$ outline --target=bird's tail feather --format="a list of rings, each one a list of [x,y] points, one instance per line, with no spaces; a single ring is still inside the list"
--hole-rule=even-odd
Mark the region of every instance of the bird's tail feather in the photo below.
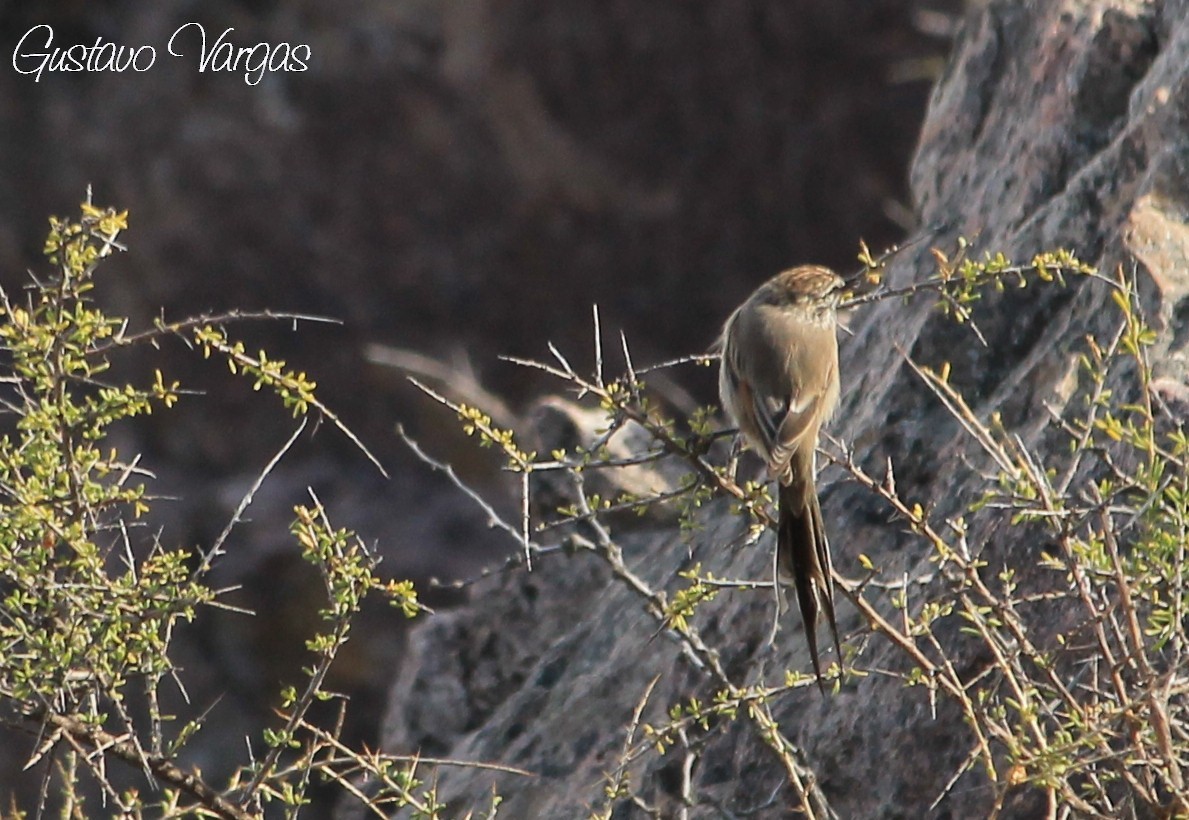
[[[834,610],[829,546],[815,486],[811,452],[806,463],[793,463],[788,484],[781,483],[779,493],[778,568],[781,580],[791,581],[796,590],[798,602],[804,621],[806,637],[814,671],[820,689],[822,685],[816,630],[819,612],[824,614],[829,625],[840,662],[842,657]],[[797,462],[799,453],[793,457]]]

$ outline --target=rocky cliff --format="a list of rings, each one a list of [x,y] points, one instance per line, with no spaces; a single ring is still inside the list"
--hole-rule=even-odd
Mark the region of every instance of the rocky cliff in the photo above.
[[[971,13],[929,105],[910,175],[920,223],[948,226],[931,244],[948,248],[959,234],[1016,259],[1064,246],[1105,271],[1135,271],[1157,338],[1153,389],[1174,400],[1186,392],[1184,299],[1189,290],[1189,4],[1181,1],[1079,0],[1025,3],[997,0]],[[676,643],[659,634],[639,598],[592,556],[580,552],[541,560],[533,571],[507,573],[480,583],[468,608],[430,620],[414,632],[407,667],[391,689],[384,748],[520,766],[534,777],[455,768],[441,772],[441,793],[453,806],[483,805],[493,785],[504,798],[501,817],[578,818],[603,799],[604,776],[617,767],[633,713],[656,678],[641,714],[644,721],[662,721],[664,710],[693,696],[708,698],[715,689]],[[1031,447],[1056,448],[1047,406],[1063,412],[1077,377],[1076,355],[1087,333],[1105,333],[1116,321],[1109,289],[1092,280],[1071,280],[1067,286],[1011,290],[986,296],[974,311],[986,343],[939,314],[932,299],[888,300],[855,312],[841,341],[843,398],[832,432],[853,445],[856,462],[881,476],[887,459],[894,461],[900,495],[930,505],[939,521],[973,502],[977,476],[961,466],[973,453],[968,437],[904,364],[904,351],[923,364],[952,363],[952,378],[982,419],[995,413]],[[877,671],[823,697],[810,686],[779,697],[772,711],[838,818],[981,817],[990,813],[997,797],[977,768],[956,778],[973,745],[956,709]],[[709,733],[688,770],[680,754],[642,756],[632,770],[632,788],[662,816],[787,817],[796,803],[777,757],[738,721]],[[839,572],[857,576],[860,552],[892,575],[919,579],[920,600],[942,591],[919,542],[889,520],[886,506],[834,468],[822,474],[822,501]],[[719,501],[704,518],[706,528],[687,541],[673,528],[625,528],[615,533],[631,569],[657,587],[676,584],[676,573],[695,561],[721,578],[764,577],[770,541],[740,548],[742,523]],[[787,615],[774,657],[762,657],[771,603],[765,594],[723,594],[699,614],[701,632],[728,669],[751,681],[779,679],[781,669],[808,669],[803,633],[794,615]],[[1026,577],[1041,546],[1019,538],[1000,515],[978,518],[969,537],[991,567],[1015,567]],[[903,671],[906,660],[845,603],[838,618],[859,667]],[[908,250],[890,266],[890,283],[900,286],[931,273],[935,261],[924,246]],[[1022,789],[1007,793],[1000,816],[1038,817],[1046,811],[1039,791]],[[946,635],[954,665],[973,672],[988,661],[955,633]],[[625,798],[613,816],[638,816]],[[1118,390],[1134,396],[1135,384],[1119,383]],[[878,117],[863,126],[879,132]]]

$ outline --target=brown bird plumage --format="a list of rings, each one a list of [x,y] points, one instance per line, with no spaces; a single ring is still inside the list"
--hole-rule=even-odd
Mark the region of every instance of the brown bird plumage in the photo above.
[[[779,480],[779,514],[777,559],[780,581],[795,585],[815,675],[822,685],[815,630],[819,611],[826,615],[840,660],[841,654],[834,612],[829,547],[815,485],[815,450],[820,429],[836,409],[839,396],[838,353],[836,335],[836,307],[845,282],[828,268],[808,265],[784,271],[760,286],[728,319],[722,331],[719,389],[724,409],[733,418],[750,447],[766,461],[770,474]]]

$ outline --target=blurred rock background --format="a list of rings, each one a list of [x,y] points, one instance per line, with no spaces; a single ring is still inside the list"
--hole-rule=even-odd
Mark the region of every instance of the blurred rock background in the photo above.
[[[498,353],[539,356],[549,340],[589,362],[592,302],[601,305],[605,328],[625,331],[640,362],[705,350],[729,309],[762,279],[799,261],[851,267],[860,237],[880,248],[913,228],[905,180],[926,100],[966,4],[957,0],[709,0],[700,3],[554,0],[356,0],[330,4],[305,0],[0,2],[0,283],[12,292],[40,269],[46,215],[72,213],[89,183],[97,202],[131,209],[130,253],[104,266],[99,300],[139,324],[206,311],[271,308],[333,316],[341,325],[252,324],[233,331],[312,375],[326,399],[390,469],[387,482],[329,427],[302,443],[269,482],[231,546],[217,582],[242,585],[234,601],[257,611],[256,618],[208,613],[178,641],[179,662],[192,672],[190,694],[210,710],[210,729],[193,748],[194,760],[217,781],[228,750],[267,718],[270,700],[299,667],[318,589],[285,535],[291,507],[313,486],[338,525],[353,527],[385,557],[384,572],[417,580],[468,576],[509,549],[455,493],[409,459],[391,432],[397,420],[480,485],[499,481],[490,464],[458,438],[453,421],[408,388],[400,371],[368,361],[366,346],[379,343],[426,356],[445,383],[483,385],[519,416],[549,385],[495,358]],[[208,394],[126,432],[125,448],[146,453],[162,494],[179,497],[156,511],[169,543],[211,542],[254,476],[291,431],[279,407],[221,371],[169,347],[127,358],[116,375],[158,365]],[[56,47],[103,40],[157,48],[157,64],[145,74],[45,74],[37,84],[6,64],[20,36],[39,23],[52,25]],[[403,623],[377,611],[353,641],[333,685],[353,693],[356,738],[372,740],[387,684],[400,664]],[[236,73],[199,73],[193,36],[182,59],[165,53],[170,33],[192,20],[238,44],[307,43],[313,54],[308,72],[270,74],[252,88]],[[0,743],[10,765],[0,787],[36,788],[36,779],[15,773],[32,740]],[[712,373],[692,368],[682,389],[697,403],[713,401]],[[446,593],[426,593],[435,607],[458,603]]]

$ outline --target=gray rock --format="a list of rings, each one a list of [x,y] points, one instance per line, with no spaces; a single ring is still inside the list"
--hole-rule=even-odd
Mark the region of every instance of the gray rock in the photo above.
[[[942,246],[960,233],[1017,259],[1064,245],[1107,271],[1135,267],[1157,331],[1157,392],[1175,405],[1186,403],[1184,308],[1189,272],[1189,5],[1181,1],[1083,0],[1058,4],[997,0],[972,13],[933,96],[910,176],[921,222],[954,226],[935,243]],[[538,773],[534,779],[460,768],[440,772],[441,795],[456,809],[483,804],[493,784],[504,797],[501,817],[574,819],[602,799],[601,778],[614,767],[632,711],[653,676],[661,676],[643,716],[655,722],[671,704],[714,691],[645,614],[639,601],[585,555],[542,561],[534,573],[495,577],[481,584],[470,607],[413,631],[410,661],[392,690],[384,746],[395,753],[433,747],[455,758],[502,762]],[[982,418],[997,410],[1028,444],[1056,447],[1044,406],[1064,407],[1077,376],[1074,354],[1087,333],[1102,333],[1116,321],[1106,286],[1076,279],[1065,288],[1036,287],[990,295],[979,304],[975,318],[990,344],[983,348],[969,331],[939,316],[928,299],[883,302],[856,313],[842,342],[844,399],[832,431],[855,446],[856,461],[878,475],[887,457],[895,460],[900,494],[935,506],[939,518],[963,509],[975,483],[958,458],[976,454],[957,426],[902,363],[901,348],[926,364],[953,363],[953,379]],[[924,692],[877,674],[824,698],[810,687],[776,702],[776,715],[788,736],[801,746],[833,808],[843,818],[985,817],[994,798],[979,772],[966,774],[930,809],[972,748],[957,711],[942,702],[934,714]],[[692,779],[701,802],[688,816],[717,817],[761,806],[751,817],[788,817],[791,798],[778,763],[750,732],[737,723],[710,735]],[[687,544],[676,532],[619,534],[629,565],[656,585],[670,584],[693,557],[709,571],[733,577],[764,577],[769,546],[734,549],[741,525],[720,502],[706,513],[707,528]],[[927,575],[926,552],[858,488],[829,469],[823,477],[823,506],[841,573],[856,574],[860,552],[885,569]],[[700,612],[698,624],[729,670],[740,676],[756,662],[772,604],[762,592],[720,595]],[[652,755],[633,767],[633,784],[667,816],[677,811],[680,758]],[[992,566],[1010,565],[1027,574],[1036,547],[1011,539],[1005,523],[986,515],[970,536]],[[839,623],[869,668],[905,669],[903,658],[882,640],[872,640],[854,610],[843,604]],[[788,615],[768,669],[808,669],[798,618]],[[902,255],[890,269],[892,283],[903,284],[933,269],[926,249]],[[1041,817],[1034,793],[1011,794],[1000,817]],[[983,665],[976,646],[945,634],[959,669]],[[626,804],[614,816],[637,816]]]

